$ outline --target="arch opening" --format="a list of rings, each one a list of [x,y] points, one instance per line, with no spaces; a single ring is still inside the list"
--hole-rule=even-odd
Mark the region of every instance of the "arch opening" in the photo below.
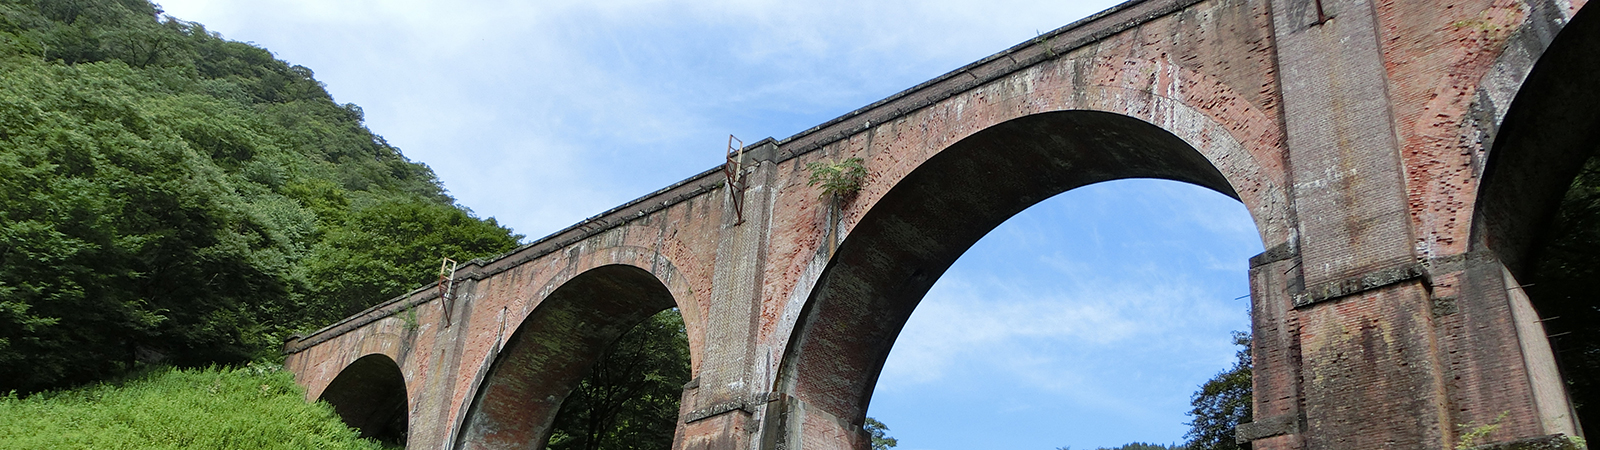
[[[384,354],[371,354],[359,358],[343,369],[321,394],[318,400],[328,402],[347,425],[358,430],[361,437],[376,440],[390,446],[405,446],[408,422],[408,399],[403,374],[394,360]]]
[[[1593,435],[1595,424],[1600,424],[1600,295],[1595,295],[1594,282],[1600,279],[1600,207],[1600,158],[1590,158],[1584,165],[1585,169],[1576,179],[1547,229],[1546,234],[1534,249],[1536,255],[1529,263],[1529,275],[1523,289],[1540,320],[1539,324],[1550,346],[1550,351],[1566,388],[1581,431],[1586,435]]]
[[[1600,12],[1589,6],[1579,11],[1550,42],[1524,80],[1494,136],[1477,198],[1470,251],[1490,253],[1503,267],[1508,302],[1514,313],[1521,345],[1543,433],[1580,433],[1600,422],[1600,297],[1594,294],[1592,277],[1600,271],[1600,205],[1600,114],[1600,57]]]
[[[1584,8],[1560,31],[1535,64],[1515,96],[1493,138],[1476,203],[1472,244],[1475,250],[1490,249],[1518,279],[1527,277],[1562,199],[1586,161],[1600,144],[1600,109],[1593,106],[1600,103],[1600,59],[1593,56],[1600,53],[1600,16],[1595,8]]]
[[[547,444],[551,450],[606,450],[671,447],[680,415],[683,386],[690,381],[691,370],[687,338],[682,317],[676,309],[668,309],[656,314],[619,336],[564,401],[554,421],[552,435]]]
[[[586,271],[572,278],[550,293],[506,340],[504,346],[484,374],[456,438],[456,448],[544,448],[551,437],[557,415],[562,405],[619,338],[658,313],[677,306],[670,291],[656,276],[645,270],[629,265],[606,265]]]
[[[1240,346],[1232,345],[1231,332],[1250,331],[1248,308],[1248,258],[1263,251],[1243,204],[1198,186],[1161,180],[1139,179],[1099,183],[1068,191],[1031,207],[1001,224],[963,254],[930,290],[911,315],[888,356],[866,414],[889,425],[903,446],[1038,448],[1116,448],[1131,443],[1182,444],[1194,418],[1187,416],[1196,388],[1237,362]],[[1214,399],[1249,393],[1249,376],[1230,376],[1220,386],[1243,386],[1243,391],[1211,389]],[[1216,402],[1203,412],[1241,412],[1231,406],[1248,402]],[[1220,433],[1205,433],[1194,437],[1211,444]]]
[[[961,255],[998,225],[1032,205],[1066,191],[1098,182],[1135,178],[1156,178],[1193,184],[1239,199],[1226,177],[1212,162],[1181,138],[1145,121],[1118,114],[1094,111],[1058,111],[1022,117],[982,130],[944,149],[911,172],[875,203],[840,245],[814,287],[786,351],[779,374],[779,390],[794,402],[789,411],[803,411],[804,416],[780,436],[768,435],[769,440],[802,441],[786,445],[812,445],[803,441],[816,434],[801,430],[819,423],[851,441],[840,446],[864,446],[866,437],[859,430],[886,357],[908,318],[932,286]]]

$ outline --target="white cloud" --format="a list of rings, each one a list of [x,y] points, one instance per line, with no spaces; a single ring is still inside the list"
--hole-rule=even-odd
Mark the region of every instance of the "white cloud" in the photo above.
[[[1009,376],[1030,381],[1029,385],[1057,391],[1074,391],[1083,386],[1096,359],[1116,352],[1156,352],[1153,359],[1200,350],[1215,356],[1219,342],[1226,346],[1226,330],[1218,331],[1218,323],[1239,323],[1243,313],[1187,284],[1181,278],[1135,277],[1123,280],[1087,279],[1054,271],[1061,277],[1037,283],[1024,281],[1021,276],[972,278],[946,276],[920,305],[897,340],[879,382],[879,389],[908,389],[945,380],[954,373],[974,367],[1007,372]]]
[[[383,0],[169,0],[160,2],[178,18],[198,21],[232,39],[257,42],[292,63],[311,67],[339,101],[362,105],[371,128],[416,160],[428,163],[463,204],[535,238],[715,165],[729,132],[750,141],[768,136],[782,138],[1107,7],[1116,1],[956,0],[849,2],[844,0],[782,1],[573,0],[440,2]],[[1192,188],[1107,183],[1068,193],[1089,199],[1040,215],[1025,214],[995,232],[996,245],[1027,254],[969,254],[924,300],[899,338],[879,383],[879,392],[961,392],[964,383],[1010,384],[1020,391],[979,395],[983,411],[1036,410],[1045,401],[1071,402],[1089,413],[1109,411],[1142,424],[1181,421],[1181,406],[1197,375],[1201,380],[1228,363],[1233,352],[1225,333],[1242,325],[1244,302],[1233,302],[1248,252],[1217,248],[1255,245],[1253,225],[1236,202],[1216,194],[1193,195]],[[1096,222],[1090,219],[1130,211],[1143,215],[1121,222]],[[905,432],[927,419],[920,417],[890,424]],[[1133,190],[1136,196],[1104,197],[1104,192]],[[1160,260],[1175,252],[1192,256],[1181,261]],[[906,449],[924,445],[901,434]],[[1129,389],[1132,382],[1161,389]]]
[[[541,235],[717,164],[723,138],[730,132],[752,140],[769,135],[781,138],[1090,13],[1113,2],[884,2],[684,1],[642,0],[597,2],[572,0],[443,2],[374,0],[339,1],[299,0],[236,2],[209,0],[168,0],[160,2],[171,15],[204,23],[230,38],[257,42],[290,62],[313,68],[339,101],[363,105],[371,128],[417,160],[431,164],[460,201],[483,215],[494,215],[527,234]]]
[[[1044,422],[1050,417],[1077,424],[1100,423],[1071,433],[1107,445],[1134,440],[1165,440],[1180,437],[1188,398],[1198,384],[1231,364],[1235,350],[1228,332],[1247,329],[1246,301],[1233,299],[1246,290],[1244,259],[1255,251],[1254,230],[1199,225],[1198,221],[1228,222],[1249,219],[1237,202],[1190,185],[1163,181],[1137,180],[1094,185],[1052,198],[1008,220],[964,255],[929,293],[899,336],[877,385],[871,414],[918,427],[908,431],[923,439],[966,439],[940,430],[985,417]],[[1148,434],[1130,433],[1122,423],[1160,424]],[[1020,432],[1034,440],[1045,435]]]

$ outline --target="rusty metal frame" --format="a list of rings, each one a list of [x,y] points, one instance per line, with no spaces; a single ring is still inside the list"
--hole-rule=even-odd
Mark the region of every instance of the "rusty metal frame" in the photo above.
[[[745,146],[743,141],[730,134],[729,138],[725,164],[723,170],[736,216],[735,226],[743,223],[743,193],[745,186],[742,179],[743,173],[742,164]]]
[[[451,323],[452,308],[451,295],[453,291],[454,280],[456,271],[459,265],[455,260],[446,257],[442,259],[439,275],[438,287],[440,291],[441,304],[443,312],[444,325],[447,329]]]

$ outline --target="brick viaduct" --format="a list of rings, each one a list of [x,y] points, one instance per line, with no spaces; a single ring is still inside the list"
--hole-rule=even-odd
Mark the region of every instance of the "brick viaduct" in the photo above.
[[[405,433],[412,449],[539,448],[561,401],[612,338],[652,313],[677,306],[685,319],[695,380],[684,388],[675,449],[867,449],[861,425],[876,378],[899,330],[927,290],[966,248],[1008,217],[1055,194],[1096,182],[1139,177],[1185,181],[1232,196],[1248,207],[1267,252],[1250,259],[1255,345],[1254,422],[1240,427],[1239,437],[1260,449],[1455,449],[1460,424],[1486,424],[1505,414],[1488,442],[1552,440],[1579,430],[1537,313],[1516,281],[1529,275],[1535,245],[1576,172],[1600,140],[1600,13],[1575,0],[1132,0],[785,139],[745,146],[732,184],[719,166],[496,258],[464,264],[444,295],[436,285],[422,288],[286,344],[287,364],[312,399],[323,398],[366,433]],[[835,204],[807,185],[806,163],[862,157],[869,172],[861,192]]]

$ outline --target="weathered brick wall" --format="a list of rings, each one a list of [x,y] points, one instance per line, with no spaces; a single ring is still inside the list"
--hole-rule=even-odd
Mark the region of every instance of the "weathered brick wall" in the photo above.
[[[1196,183],[1237,197],[1250,211],[1268,252],[1251,260],[1256,372],[1256,421],[1239,432],[1258,449],[1451,448],[1459,427],[1506,418],[1489,440],[1506,441],[1574,431],[1532,310],[1511,293],[1522,251],[1497,253],[1482,231],[1533,227],[1484,215],[1478,186],[1499,180],[1490,163],[1498,129],[1533,66],[1583,2],[1487,0],[1141,0],[1125,4],[1000,53],[784,140],[750,145],[734,196],[720,171],[708,171],[491,261],[465,264],[448,301],[430,286],[289,344],[288,365],[314,400],[351,361],[378,352],[395,360],[405,378],[412,449],[538,444],[558,400],[612,328],[668,303],[605,298],[595,292],[665,292],[684,314],[696,379],[685,387],[677,449],[781,448],[864,449],[860,423],[889,346],[921,296],[957,256],[992,227],[1034,202],[1084,184],[1125,177],[1161,177]],[[862,157],[869,173],[862,190],[835,205],[807,185],[807,163]],[[549,342],[582,334],[589,344],[531,346],[511,342],[524,334]],[[1523,179],[1541,167],[1531,162],[1516,169]]]
[[[930,90],[954,90],[955,94],[904,114],[910,99],[898,98],[801,137],[780,143],[781,153],[818,149],[779,165],[785,186],[803,186],[806,162],[863,157],[870,174],[862,193],[842,206],[836,238],[848,242],[858,224],[902,180],[955,143],[1009,120],[1054,111],[1089,110],[1111,112],[1145,120],[1177,136],[1205,156],[1252,212],[1267,248],[1289,242],[1293,232],[1288,211],[1282,132],[1267,4],[1237,1],[1183,4],[1150,2],[1112,13],[1100,21],[1132,26],[1075,47],[1071,31],[1043,39],[1045,45],[1022,48],[985,66],[969,69],[971,73],[1011,72],[987,82],[965,75],[939,81]],[[826,448],[858,424],[887,347],[859,350],[876,338],[857,343],[856,335],[869,335],[865,328],[897,331],[909,310],[884,315],[869,304],[816,311],[809,319],[823,328],[792,331],[819,335],[806,349],[784,347],[813,337],[789,335],[805,302],[814,298],[815,284],[830,256],[813,246],[772,253],[769,267],[778,270],[763,308],[764,330],[779,331],[764,336],[770,354],[824,352],[818,357],[782,369],[774,359],[771,372],[792,371],[794,401],[803,403],[803,425],[785,439],[793,446]],[[816,202],[814,189],[780,190],[773,242],[826,242],[829,215],[820,207],[789,206]],[[882,323],[842,326],[850,317],[871,317]],[[871,353],[852,357],[842,370],[839,351]],[[1041,199],[1060,191],[1039,191],[1031,194]],[[958,245],[963,249],[980,235]],[[944,269],[930,268],[932,278]],[[1017,176],[1002,172],[990,176]]]
[[[690,343],[692,364],[697,371],[703,359],[705,319],[709,299],[704,287],[710,285],[712,257],[698,250],[716,248],[714,239],[721,224],[715,219],[703,219],[722,207],[720,201],[689,197],[614,228],[587,230],[550,251],[536,243],[493,261],[468,263],[460,269],[452,298],[451,324],[446,328],[437,286],[429,286],[290,344],[286,366],[297,374],[297,381],[308,387],[308,399],[319,398],[322,389],[349,363],[371,352],[388,355],[399,363],[406,378],[411,414],[410,442],[432,448],[452,440],[465,418],[470,402],[497,353],[546,298],[572,278],[596,268],[617,264],[637,267],[654,275],[672,294],[684,319]],[[408,326],[406,308],[415,305],[415,327]]]

